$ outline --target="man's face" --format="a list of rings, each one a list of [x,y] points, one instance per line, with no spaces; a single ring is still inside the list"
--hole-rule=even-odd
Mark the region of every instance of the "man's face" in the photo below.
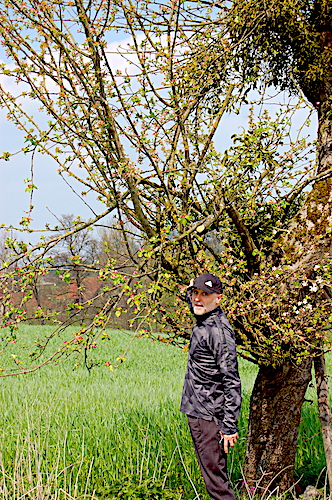
[[[217,308],[220,302],[222,295],[217,293],[208,293],[196,288],[194,288],[192,292],[192,303],[195,315],[202,315],[212,311]]]

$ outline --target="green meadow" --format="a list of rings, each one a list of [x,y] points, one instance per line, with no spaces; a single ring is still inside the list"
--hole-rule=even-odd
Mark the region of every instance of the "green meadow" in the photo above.
[[[74,358],[46,366],[33,373],[1,379],[0,390],[1,403],[0,424],[0,498],[7,500],[35,499],[40,500],[69,500],[83,498],[103,500],[158,500],[175,499],[180,500],[207,499],[194,454],[184,415],[178,411],[187,356],[179,348],[137,337],[132,343],[124,363],[113,372],[105,365],[88,371],[82,367],[73,370]],[[296,464],[296,476],[302,484],[325,485],[325,465],[314,389],[310,388],[304,405]],[[243,489],[242,474],[250,393],[255,379],[256,367],[240,359],[240,371],[243,387],[243,407],[240,419],[240,440],[229,456],[229,469],[233,485],[239,495]],[[21,326],[17,343],[8,345],[1,359],[2,367],[22,358],[30,351],[22,348],[40,340],[50,331],[48,326]],[[118,355],[123,353],[132,335],[125,332],[109,330],[110,340],[99,343],[93,354],[95,360],[108,360],[113,364]],[[69,332],[60,339],[54,339],[47,348],[49,352],[71,336]]]

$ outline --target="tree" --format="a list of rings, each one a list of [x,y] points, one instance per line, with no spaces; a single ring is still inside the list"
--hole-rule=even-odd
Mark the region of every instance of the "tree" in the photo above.
[[[206,100],[209,109],[214,103],[218,108],[216,113],[205,110],[204,102],[212,82],[206,82],[203,86],[204,73],[188,95],[176,71],[178,61],[187,58],[182,49],[190,42],[191,36],[183,31],[184,20],[176,19],[181,9],[177,4],[166,8],[170,18],[163,28],[164,8],[160,13],[160,28],[156,29],[151,17],[149,23],[142,25],[140,13],[132,13],[132,6],[124,4],[114,5],[99,2],[87,7],[81,2],[60,6],[53,4],[40,6],[32,2],[29,7],[22,4],[5,4],[2,13],[2,39],[9,56],[14,58],[20,69],[14,74],[5,64],[2,71],[7,78],[17,73],[21,82],[20,96],[13,96],[3,88],[1,96],[3,105],[9,110],[9,115],[26,134],[25,154],[40,152],[51,156],[59,165],[61,175],[67,174],[85,186],[84,196],[87,190],[93,191],[106,206],[106,210],[86,223],[79,224],[69,232],[41,243],[31,250],[39,259],[50,252],[61,238],[65,239],[114,212],[125,241],[128,231],[125,227],[128,220],[135,228],[143,246],[148,239],[153,243],[156,258],[150,271],[146,263],[140,264],[134,254],[131,259],[143,275],[148,274],[152,279],[162,267],[181,277],[178,265],[184,241],[191,239],[191,233],[206,221],[210,224],[217,220],[219,207],[216,215],[211,215],[212,205],[194,209],[195,221],[188,231],[182,234],[191,218],[192,200],[189,195],[207,160],[212,166],[213,160],[209,160],[211,141],[221,119],[237,90],[230,81],[223,84],[223,96],[213,88]],[[132,45],[122,56],[134,60],[130,67],[136,71],[132,76],[114,70],[111,65],[106,38],[109,32],[120,29],[132,35]],[[24,104],[28,98],[38,99],[50,120],[41,126],[24,113]],[[21,228],[30,228],[30,217],[22,217]],[[128,145],[133,147],[133,158],[129,158],[125,153]],[[110,276],[114,266],[110,264],[104,272]],[[30,40],[30,30],[37,34],[33,44]],[[66,25],[66,16],[73,19],[74,25]],[[4,152],[3,159],[8,160],[11,154]],[[167,32],[174,27],[174,31],[165,39]],[[159,90],[160,79],[166,80]],[[170,246],[169,256],[163,249]],[[155,73],[157,81],[151,79]]]
[[[83,304],[84,292],[84,280],[87,275],[87,267],[94,265],[97,259],[97,249],[98,245],[96,239],[92,233],[92,228],[87,228],[76,233],[72,233],[70,230],[80,223],[80,217],[76,217],[72,214],[62,215],[59,220],[61,232],[65,234],[64,238],[60,240],[59,244],[53,253],[53,258],[55,262],[54,267],[59,267],[60,270],[67,269],[70,273],[70,275],[75,284],[75,296],[74,301],[79,304]]]
[[[90,190],[105,204],[105,211],[27,249],[30,259],[42,268],[54,266],[50,253],[58,243],[98,223],[112,212],[132,266],[125,274],[115,258],[90,267],[99,277],[105,297],[97,314],[78,329],[77,335],[85,350],[93,345],[112,317],[120,317],[125,309],[119,302],[125,298],[129,310],[135,315],[138,330],[157,322],[168,332],[168,340],[181,343],[188,332],[189,321],[178,289],[199,271],[215,271],[226,284],[225,302],[237,331],[242,355],[262,366],[251,405],[254,411],[260,384],[263,379],[262,396],[282,402],[288,396],[288,407],[295,413],[284,442],[287,453],[275,454],[276,460],[268,462],[280,441],[279,427],[270,425],[277,411],[264,414],[264,425],[270,432],[267,442],[260,442],[252,429],[259,424],[260,414],[252,411],[249,444],[256,443],[264,458],[265,478],[287,465],[286,473],[279,477],[281,486],[288,486],[291,476],[300,406],[304,396],[296,391],[301,375],[297,363],[302,367],[305,379],[309,377],[310,353],[325,341],[323,333],[317,334],[317,327],[328,318],[330,303],[324,291],[330,279],[329,261],[316,259],[314,273],[308,276],[306,265],[299,265],[286,255],[294,255],[294,246],[308,238],[305,232],[297,235],[285,256],[280,252],[282,237],[315,201],[315,190],[327,172],[315,172],[312,146],[303,134],[293,141],[288,125],[296,106],[292,100],[273,116],[264,109],[264,92],[254,98],[263,108],[258,114],[254,106],[250,113],[247,128],[233,137],[233,143],[225,152],[217,148],[216,134],[222,127],[227,112],[237,111],[242,102],[249,101],[247,79],[236,65],[236,55],[229,37],[229,12],[221,9],[219,16],[209,5],[188,5],[173,1],[165,5],[95,0],[86,4],[79,0],[60,3],[10,0],[4,3],[0,15],[0,38],[13,65],[3,64],[2,74],[18,82],[18,97],[2,87],[0,98],[10,117],[25,133],[26,145],[23,151],[34,159],[37,153],[49,155],[58,163],[60,174],[83,184],[82,197]],[[110,52],[110,34],[118,31],[130,36],[129,47],[117,49],[127,61],[127,69],[122,71],[114,67]],[[25,105],[32,100],[38,102],[48,120],[39,121],[27,113]],[[137,252],[128,243],[132,226],[140,246]],[[311,245],[323,254],[327,244],[321,239]],[[29,230],[31,217],[23,217],[20,226]],[[15,325],[16,311],[9,303],[11,325]],[[170,296],[175,299],[175,308],[164,298]],[[306,189],[315,184],[307,202]],[[3,152],[2,158],[10,161],[10,152]],[[324,216],[321,226],[325,228],[328,219]],[[309,253],[303,244],[303,259]],[[268,391],[265,382],[268,378],[271,383]],[[303,298],[299,307],[299,288]]]
[[[332,210],[331,197],[331,180],[332,152],[331,148],[332,126],[331,116],[332,80],[331,60],[332,56],[332,45],[331,2],[323,0],[308,2],[300,0],[291,4],[283,2],[258,2],[235,0],[226,15],[233,47],[238,51],[237,64],[249,86],[255,86],[260,81],[293,92],[302,92],[318,112],[317,171],[318,177],[303,207],[290,224],[288,232],[274,244],[273,252],[267,257],[276,265],[286,259],[294,269],[303,268],[308,279],[314,277],[316,266],[325,259],[329,260],[331,245],[330,219]],[[286,407],[276,409],[276,395],[272,389],[269,397],[263,398],[269,393],[271,372],[267,365],[261,368],[252,397],[252,411],[257,405],[257,401],[265,400],[265,405],[260,405],[261,425],[256,418],[251,418],[253,425],[248,434],[265,436],[268,441],[271,434],[271,411],[274,415],[274,428],[279,427],[281,436],[285,420],[289,423],[291,416],[287,411],[287,406],[292,407],[293,430],[288,433],[296,444],[297,435],[294,431],[299,419],[306,386],[311,378],[311,363],[308,359],[297,369],[283,363],[275,377],[282,380],[287,394],[283,397]],[[276,455],[275,445],[262,447],[257,441],[248,439],[245,476],[252,481],[260,478],[262,469],[276,474],[278,467],[271,467],[271,457]],[[295,448],[287,441],[278,441],[278,453],[283,455],[281,462],[290,469],[282,473],[286,488],[290,483],[290,476]],[[298,410],[290,403],[288,395],[292,377],[297,401]],[[317,352],[312,354],[322,356],[322,344],[317,338]],[[327,300],[331,297],[327,286],[324,292]],[[322,325],[316,325],[320,330],[324,324],[324,320]],[[329,483],[332,489],[332,475]],[[269,478],[263,484],[268,484]]]

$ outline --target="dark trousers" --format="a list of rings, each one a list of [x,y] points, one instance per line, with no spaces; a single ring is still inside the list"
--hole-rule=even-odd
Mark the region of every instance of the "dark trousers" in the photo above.
[[[222,446],[219,444],[220,436],[218,428],[214,421],[209,421],[188,416],[188,422],[194,445],[199,464],[206,487],[209,494],[213,500],[235,500],[234,493],[230,487],[227,472],[227,455],[224,451]]]

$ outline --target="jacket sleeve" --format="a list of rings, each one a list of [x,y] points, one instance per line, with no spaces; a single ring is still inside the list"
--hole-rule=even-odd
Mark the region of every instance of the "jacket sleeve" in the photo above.
[[[238,430],[237,425],[241,404],[241,383],[238,371],[238,363],[236,354],[235,335],[233,330],[224,314],[218,318],[216,325],[211,328],[209,333],[208,340],[209,346],[214,356],[215,361],[220,371],[222,386],[224,397],[223,408],[216,408],[216,413],[217,423],[221,431],[225,434],[235,434]]]
[[[186,301],[188,306],[191,313],[194,314],[194,310],[192,304],[192,289],[193,289],[190,285],[186,291]]]

